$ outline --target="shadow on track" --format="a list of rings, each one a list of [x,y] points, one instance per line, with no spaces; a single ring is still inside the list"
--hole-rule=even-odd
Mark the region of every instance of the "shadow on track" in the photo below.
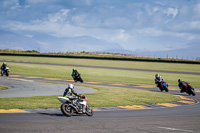
[[[62,117],[71,118],[69,117],[64,116],[66,115],[55,113],[56,114],[51,113],[37,113],[42,115],[53,116]],[[73,117],[78,116],[87,116],[83,114],[74,114],[72,115]]]

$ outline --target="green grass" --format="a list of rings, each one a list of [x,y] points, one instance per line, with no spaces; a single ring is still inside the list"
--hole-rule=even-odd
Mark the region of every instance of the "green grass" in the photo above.
[[[123,61],[105,60],[86,59],[76,59],[66,58],[40,57],[33,57],[15,56],[0,56],[1,61],[2,60],[13,61],[17,61],[36,62],[46,63],[65,64],[80,65],[99,66],[113,67],[124,68],[146,69],[153,70],[158,70],[175,71],[192,72],[196,72],[200,73],[200,64],[191,64],[173,63],[166,63],[152,62],[148,62],[130,61]]]
[[[84,94],[88,99],[88,104],[93,107],[104,107],[117,106],[138,105],[150,104],[161,103],[172,102],[180,100],[180,98],[179,97],[168,94],[143,90],[134,89],[126,88],[113,87],[97,86],[86,86],[92,88],[99,90],[97,92]],[[34,108],[59,108],[61,104],[57,99],[58,95],[53,95],[55,96],[43,96],[27,97],[7,98],[0,98],[0,109],[13,109],[17,108],[21,109]]]
[[[3,90],[7,90],[8,88],[9,87],[1,86],[0,87],[0,91]]]
[[[99,86],[87,86],[99,90],[95,93],[91,93],[85,94],[88,98],[89,103],[92,107],[111,106],[123,106],[130,105],[151,104],[165,102],[173,102],[179,100],[179,98],[175,96],[169,94],[157,92],[152,92],[144,90],[140,90],[124,88]],[[37,62],[45,63],[66,64],[81,65],[100,66],[130,68],[148,69],[155,70],[179,71],[190,72],[200,72],[200,65],[189,64],[169,63],[140,62],[134,61],[114,61],[102,60],[80,59],[57,58],[33,57],[11,56],[0,56],[0,60],[11,60],[16,61]],[[82,77],[85,81],[95,81],[115,83],[140,84],[154,84],[154,78],[155,72],[133,71],[125,70],[103,69],[90,68],[78,67],[78,71],[81,73]],[[71,74],[73,67],[64,66],[44,65],[31,64],[19,63],[7,63],[11,70],[11,74],[26,76],[31,76],[49,78],[72,79]],[[8,98],[0,98],[0,109],[21,108],[19,109],[28,108],[53,108],[60,107],[61,103],[57,100],[57,96],[39,96],[35,97]],[[170,85],[177,86],[178,82],[176,81],[180,78],[191,83],[195,87],[200,87],[200,76],[194,75],[181,74],[165,73],[159,73]]]
[[[78,69],[82,76],[83,80],[88,81],[95,81],[115,83],[119,83],[138,84],[154,84],[154,77],[155,73],[153,72],[135,71],[121,70],[92,68],[88,68],[80,67]],[[8,63],[11,70],[11,74],[27,76],[32,76],[48,78],[56,78],[72,80],[71,74],[72,70],[72,67],[64,66],[40,65],[36,64],[34,64],[12,63]],[[168,83],[169,85],[173,86],[177,86],[178,82],[178,79],[181,78],[181,79],[189,82],[195,87],[200,87],[200,76],[196,75],[179,74],[167,73],[160,73],[163,77]]]

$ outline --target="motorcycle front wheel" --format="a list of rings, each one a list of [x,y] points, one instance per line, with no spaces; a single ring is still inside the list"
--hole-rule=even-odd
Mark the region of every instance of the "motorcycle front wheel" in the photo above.
[[[81,77],[79,78],[81,83],[83,83],[83,81]]]
[[[88,105],[86,107],[86,113],[85,111],[86,115],[91,116],[93,116],[93,112],[92,108]]]
[[[191,89],[190,91],[190,95],[191,93],[194,97],[195,95],[195,93],[193,89]]]
[[[9,72],[7,70],[6,75],[7,76],[9,76]]]
[[[168,90],[167,86],[165,86],[163,87],[166,92],[168,92]]]
[[[64,103],[61,105],[61,111],[65,116],[70,117],[72,116],[72,110],[71,106],[68,105],[70,104]]]

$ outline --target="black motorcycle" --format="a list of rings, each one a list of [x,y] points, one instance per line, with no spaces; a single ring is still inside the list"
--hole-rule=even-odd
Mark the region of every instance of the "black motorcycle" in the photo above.
[[[159,82],[156,82],[157,86],[160,90],[161,91],[165,90],[166,92],[170,91],[168,90],[168,86],[167,82],[163,81]]]
[[[72,76],[75,82],[80,81],[82,83],[83,83],[83,79],[81,78],[81,74],[74,74],[76,73],[72,74]]]
[[[187,94],[195,96],[194,88],[191,86],[189,87],[188,87],[181,92],[186,92]]]
[[[10,71],[8,67],[7,67],[3,70],[2,68],[1,71],[1,76],[5,75],[8,76],[9,76],[9,73]]]

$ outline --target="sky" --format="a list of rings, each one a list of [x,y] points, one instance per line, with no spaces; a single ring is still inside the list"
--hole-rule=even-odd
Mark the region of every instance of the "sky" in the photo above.
[[[43,52],[78,52],[82,51],[95,52],[115,52],[133,54],[147,56],[166,57],[174,57],[195,59],[196,57],[200,57],[198,50],[200,50],[200,0],[0,0],[0,48],[21,49],[28,50],[35,50]]]

